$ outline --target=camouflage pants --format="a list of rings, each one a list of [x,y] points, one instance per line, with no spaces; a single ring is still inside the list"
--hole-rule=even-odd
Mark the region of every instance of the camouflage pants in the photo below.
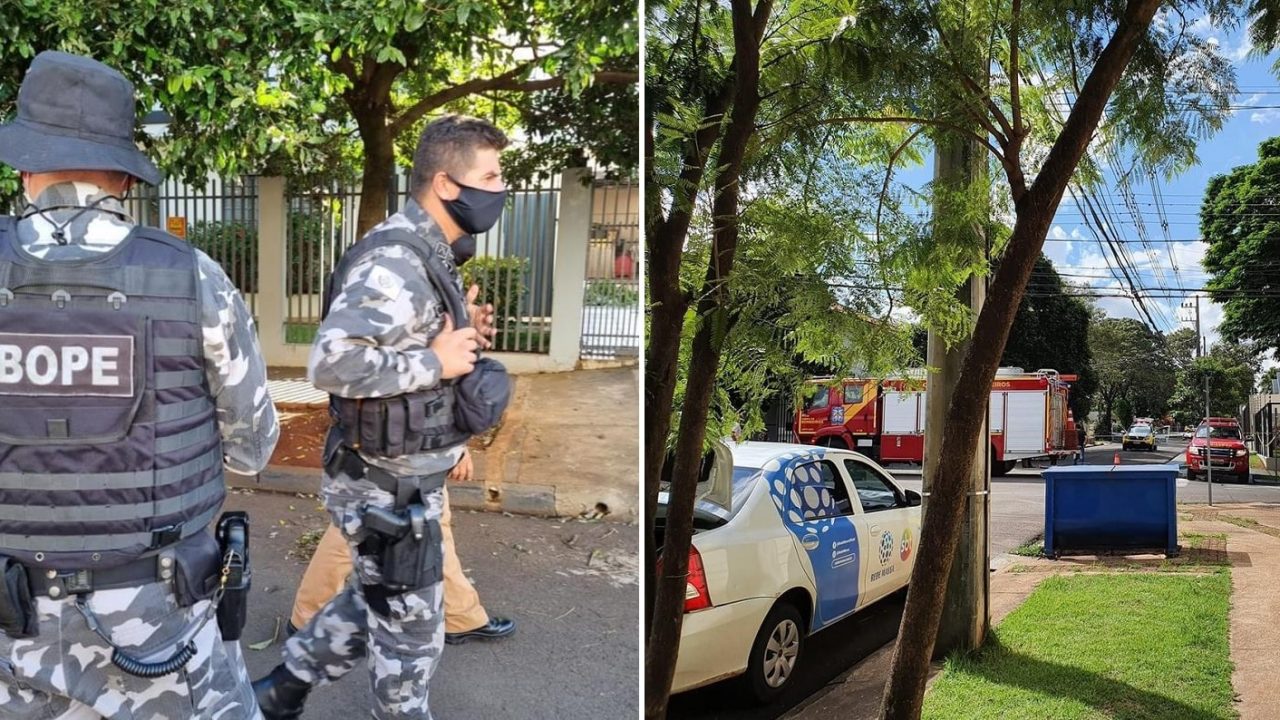
[[[198,653],[182,671],[150,680],[127,674],[110,663],[111,649],[89,627],[72,599],[38,598],[39,636],[16,641],[0,632],[0,720],[158,720],[195,719],[241,720],[261,719],[238,644],[223,642],[215,620],[209,621],[194,638]],[[178,607],[168,583],[153,583],[139,587],[98,591],[88,596],[87,605],[116,644],[142,658],[158,652],[166,657],[175,649],[173,639],[187,629],[190,619],[207,609],[209,600],[186,608]]]
[[[355,571],[344,590],[319,611],[313,619],[286,643],[284,654],[286,666],[296,677],[317,686],[330,683],[352,671],[363,658],[368,666],[374,699],[373,716],[381,720],[401,719],[430,720],[428,685],[443,648],[442,582],[387,598],[386,607],[376,611],[365,598],[364,586],[381,583],[381,572],[377,558],[359,555],[354,547],[366,537],[357,509],[361,503],[391,509],[395,497],[365,480],[353,480],[340,472],[336,477],[325,476],[323,492],[326,509],[353,549]],[[439,520],[442,513],[442,492],[438,489],[424,494],[425,518]]]

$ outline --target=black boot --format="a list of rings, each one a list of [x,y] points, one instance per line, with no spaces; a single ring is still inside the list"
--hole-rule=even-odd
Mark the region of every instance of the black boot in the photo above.
[[[259,706],[266,720],[294,720],[301,716],[306,698],[312,686],[300,680],[289,671],[285,665],[281,663],[269,675],[253,683],[253,688]]]

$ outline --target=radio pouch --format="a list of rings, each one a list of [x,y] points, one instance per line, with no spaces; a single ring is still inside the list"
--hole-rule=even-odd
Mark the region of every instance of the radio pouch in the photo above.
[[[38,633],[38,618],[26,568],[11,557],[0,556],[0,578],[3,582],[0,592],[0,630],[13,639],[21,639],[35,637]]]

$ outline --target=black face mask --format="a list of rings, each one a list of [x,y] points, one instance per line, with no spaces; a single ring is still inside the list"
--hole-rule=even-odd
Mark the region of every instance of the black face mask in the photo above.
[[[451,245],[456,267],[461,267],[474,256],[476,248],[476,242],[474,236],[469,234],[465,234],[453,242]]]
[[[507,191],[488,191],[464,185],[451,177],[449,178],[462,189],[459,196],[456,200],[444,200],[443,203],[446,210],[464,232],[472,235],[486,232],[496,224],[502,213],[505,203]],[[455,248],[455,256],[459,252]]]

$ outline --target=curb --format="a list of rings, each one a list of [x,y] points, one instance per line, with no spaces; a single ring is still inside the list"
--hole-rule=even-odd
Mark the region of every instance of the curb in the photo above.
[[[529,483],[494,482],[479,480],[471,482],[447,482],[447,487],[453,509],[545,517],[581,517],[591,520],[599,519],[633,524],[637,520],[630,511],[600,513],[591,507],[577,512],[565,512],[565,508],[576,509],[583,506],[581,502],[574,504],[575,498],[559,495],[555,486]],[[273,465],[256,476],[247,476],[226,472],[226,484],[232,488],[287,494],[303,494],[316,495],[320,492],[321,469]],[[518,461],[506,458],[504,464],[518,466]]]

